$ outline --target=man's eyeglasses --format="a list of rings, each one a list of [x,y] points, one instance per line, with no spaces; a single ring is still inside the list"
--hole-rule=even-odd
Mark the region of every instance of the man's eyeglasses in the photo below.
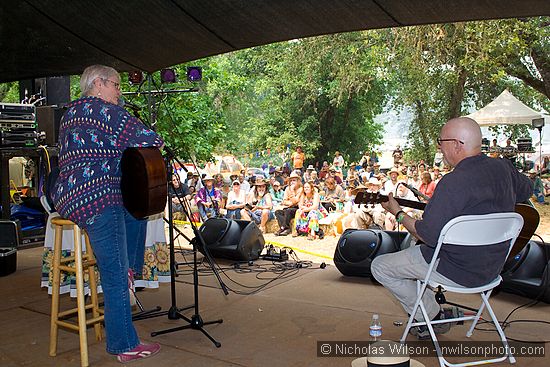
[[[442,142],[451,141],[455,141],[461,144],[464,144],[464,142],[460,140],[456,139],[444,139],[438,138],[437,140],[437,144],[440,145],[441,145]]]
[[[120,83],[118,83],[108,79],[101,79],[103,80],[107,82],[108,82],[112,83],[115,88],[115,89],[120,90]]]

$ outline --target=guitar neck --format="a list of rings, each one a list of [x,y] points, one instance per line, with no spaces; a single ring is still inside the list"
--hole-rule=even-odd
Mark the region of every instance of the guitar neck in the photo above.
[[[395,198],[396,201],[402,206],[404,206],[420,210],[424,210],[427,204],[425,203],[411,200],[398,198]],[[386,196],[386,201],[388,200]]]
[[[389,201],[388,196],[378,193],[369,192],[365,191],[361,191],[356,194],[355,203],[358,204],[374,204]],[[426,206],[426,203],[406,199],[398,198],[394,199],[402,206],[410,207],[415,209],[424,210]]]

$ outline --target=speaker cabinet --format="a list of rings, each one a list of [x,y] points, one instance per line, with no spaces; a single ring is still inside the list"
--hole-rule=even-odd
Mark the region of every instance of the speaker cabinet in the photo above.
[[[200,232],[206,244],[207,249],[213,257],[241,261],[257,260],[265,245],[265,241],[263,235],[258,227],[254,222],[241,220],[232,220],[224,218],[209,218],[200,228]],[[199,247],[199,249],[204,255],[204,250]]]
[[[349,276],[359,276],[368,277],[373,276],[370,269],[373,259],[377,256],[398,251],[400,248],[390,234],[382,230],[369,229],[363,230],[351,229],[347,229],[341,236],[336,246],[334,257],[334,262],[339,271],[344,275]],[[401,239],[397,234],[395,238]]]
[[[550,292],[549,288],[550,282],[548,248],[544,245],[535,241],[529,241],[527,245],[515,256],[508,259],[501,273],[503,280],[499,288],[502,291],[520,295],[534,299],[538,299],[550,304]]]
[[[59,131],[61,119],[64,113],[64,109],[59,107],[49,106],[45,106],[41,107],[36,107],[36,116],[38,127],[38,131],[42,131],[46,133],[46,138],[45,143],[49,146],[53,146],[57,145],[59,137]]]

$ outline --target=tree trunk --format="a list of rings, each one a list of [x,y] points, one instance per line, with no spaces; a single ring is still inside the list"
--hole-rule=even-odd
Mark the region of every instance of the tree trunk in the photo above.
[[[450,119],[461,116],[461,106],[464,96],[464,91],[468,73],[464,67],[460,67],[458,73],[458,79],[451,93],[447,119]]]

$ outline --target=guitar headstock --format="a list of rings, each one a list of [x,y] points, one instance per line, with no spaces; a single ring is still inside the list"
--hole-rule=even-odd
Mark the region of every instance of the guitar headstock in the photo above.
[[[388,197],[385,195],[383,195],[379,192],[360,191],[356,195],[354,202],[356,204],[372,204],[372,205],[388,201]]]

